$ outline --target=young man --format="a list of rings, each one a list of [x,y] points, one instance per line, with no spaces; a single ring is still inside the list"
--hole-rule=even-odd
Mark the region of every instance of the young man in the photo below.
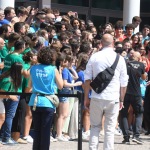
[[[135,122],[133,126],[133,136],[132,141],[137,143],[138,144],[142,144],[142,142],[140,138],[139,139],[140,133],[140,131],[142,123],[142,117],[143,109],[141,93],[140,84],[140,79],[141,77],[144,81],[146,79],[145,68],[143,63],[138,61],[142,60],[141,59],[141,56],[139,52],[134,52],[133,55],[130,56],[129,60],[130,60],[127,65],[127,71],[129,76],[129,80],[127,88],[127,90],[124,101],[124,107],[121,111],[121,127],[123,134],[123,138],[125,139],[121,142],[125,144],[130,144],[129,138],[130,138],[129,132],[128,132],[129,130],[127,116],[128,118],[128,110],[130,105],[132,106],[133,110],[135,113]]]

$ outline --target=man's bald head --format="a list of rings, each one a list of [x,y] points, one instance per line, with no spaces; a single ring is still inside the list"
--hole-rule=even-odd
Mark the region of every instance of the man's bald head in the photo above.
[[[101,43],[102,41],[102,46],[105,47],[113,47],[114,42],[113,37],[113,36],[109,34],[105,34],[102,36],[102,40]]]
[[[133,54],[133,59],[137,61],[140,61],[141,59],[141,54],[139,52],[135,51]]]

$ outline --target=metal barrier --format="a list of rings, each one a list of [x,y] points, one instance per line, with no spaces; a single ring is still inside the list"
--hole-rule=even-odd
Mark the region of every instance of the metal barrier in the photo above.
[[[77,94],[55,94],[59,97],[74,97],[78,98],[78,150],[82,150],[82,106],[81,104],[83,100],[83,93],[82,93],[78,91]],[[25,96],[29,96],[33,93],[24,93],[10,92],[0,92],[0,95],[18,95]]]

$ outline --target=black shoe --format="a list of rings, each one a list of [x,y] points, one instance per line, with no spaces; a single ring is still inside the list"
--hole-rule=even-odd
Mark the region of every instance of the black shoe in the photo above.
[[[11,138],[7,138],[9,139],[2,139],[2,144],[5,145],[10,145],[19,144]]]
[[[130,143],[129,138],[125,138],[122,142],[124,144],[130,145]]]
[[[138,137],[134,137],[133,136],[132,141],[137,143],[138,144],[143,144],[142,140]]]
[[[150,131],[148,131],[144,134],[147,135],[149,135],[150,133]]]

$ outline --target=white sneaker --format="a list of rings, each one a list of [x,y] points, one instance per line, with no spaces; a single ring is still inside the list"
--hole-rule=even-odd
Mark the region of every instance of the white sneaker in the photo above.
[[[99,136],[102,136],[100,135],[104,136],[104,130],[101,130]]]
[[[62,134],[64,135],[62,136],[69,140],[72,139],[67,135]]]
[[[89,130],[85,132],[82,132],[82,139],[85,140],[89,140],[90,132],[90,130]]]
[[[115,133],[114,134],[118,136],[121,136],[122,134],[122,133],[121,129],[116,128],[115,131]]]
[[[59,141],[66,142],[70,141],[62,135],[60,136],[58,136],[57,139]]]
[[[29,135],[22,138],[27,141],[29,143],[33,143],[33,138]]]
[[[51,136],[50,137],[50,141],[52,142],[56,142],[59,141]]]

